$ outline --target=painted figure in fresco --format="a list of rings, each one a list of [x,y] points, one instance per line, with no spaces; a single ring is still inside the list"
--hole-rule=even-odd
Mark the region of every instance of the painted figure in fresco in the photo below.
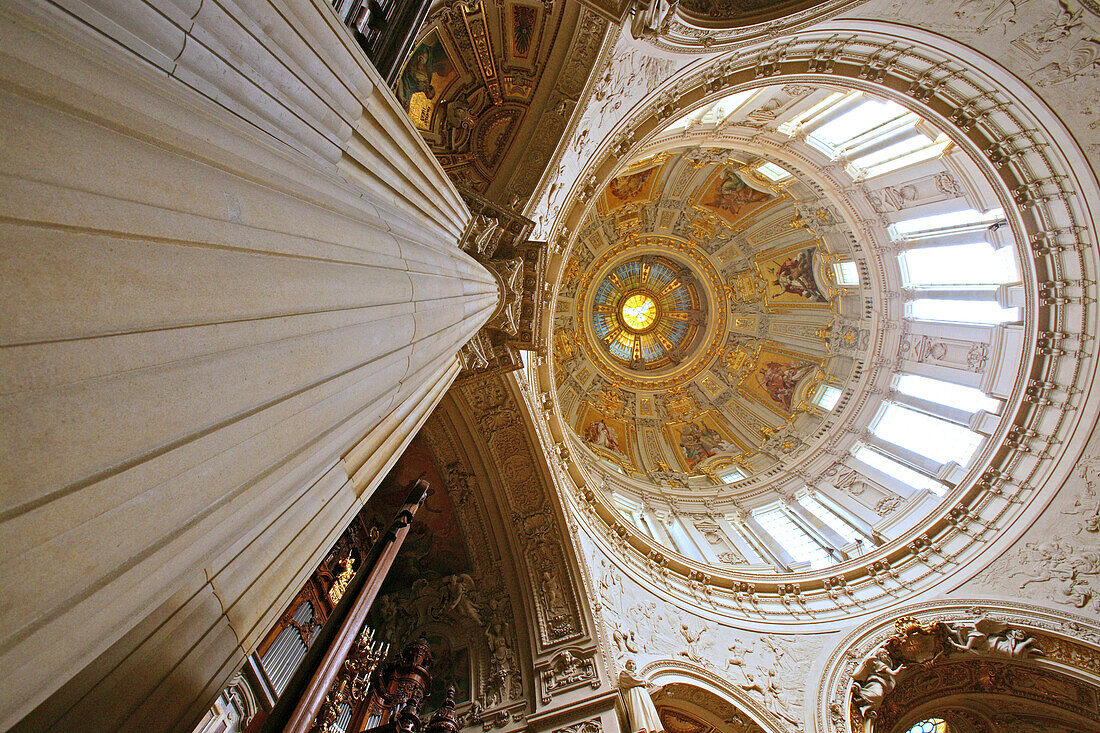
[[[795,389],[800,379],[813,369],[813,364],[798,365],[769,361],[758,370],[756,377],[759,384],[769,396],[786,410],[790,412]]]
[[[680,446],[691,467],[723,451],[731,448],[730,444],[722,439],[717,431],[704,425],[703,426],[690,423],[684,426],[680,436]]]
[[[590,443],[616,452],[622,453],[621,447],[614,433],[602,418],[590,423],[585,430],[585,440]]]
[[[778,285],[785,292],[816,302],[826,302],[827,298],[822,293],[815,280],[812,267],[814,248],[807,248],[794,257],[788,257],[781,264],[776,272],[776,277],[772,284]]]
[[[726,170],[722,174],[717,190],[708,205],[724,210],[735,216],[740,213],[743,208],[750,204],[768,201],[772,196],[749,186],[732,170]]]
[[[620,200],[627,200],[639,194],[655,169],[651,169],[613,178],[608,186],[610,193]]]
[[[398,82],[397,95],[404,108],[409,111],[412,98],[416,92],[421,92],[430,100],[435,98],[437,92],[432,83],[433,73],[445,74],[448,61],[444,50],[437,38],[431,38],[419,44],[405,65]]]

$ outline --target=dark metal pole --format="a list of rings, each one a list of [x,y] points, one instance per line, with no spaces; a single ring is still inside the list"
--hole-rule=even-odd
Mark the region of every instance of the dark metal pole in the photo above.
[[[427,496],[428,484],[419,477],[414,483],[406,500],[390,527],[377,542],[368,560],[355,575],[331,614],[316,636],[301,663],[291,678],[263,727],[260,733],[308,733],[312,728],[321,706],[353,644],[407,534],[414,515]]]
[[[392,87],[396,84],[401,70],[412,51],[415,43],[432,4],[431,0],[413,0],[400,4],[400,15],[396,6],[387,25],[386,31],[380,42],[374,61],[377,69],[387,84]]]

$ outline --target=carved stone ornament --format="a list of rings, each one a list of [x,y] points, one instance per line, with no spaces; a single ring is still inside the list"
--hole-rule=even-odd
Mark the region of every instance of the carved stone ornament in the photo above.
[[[500,471],[507,512],[524,549],[523,557],[529,585],[533,590],[540,645],[544,647],[575,642],[583,633],[579,601],[566,561],[566,551],[551,502],[551,487],[546,485],[536,467],[539,459],[507,378],[500,377],[472,380],[451,393],[467,404],[474,421],[485,438],[489,455]]]
[[[973,621],[959,621],[948,623],[933,621],[923,624],[913,617],[901,617],[895,624],[895,635],[874,650],[857,668],[852,677],[852,705],[863,718],[876,718],[879,707],[901,679],[916,669],[926,668],[946,655],[977,654],[1022,659],[1044,654],[1036,639],[1028,632],[1013,628],[1001,621],[983,616]]]
[[[495,204],[470,189],[460,188],[460,193],[474,215],[459,246],[486,267],[496,280],[498,288],[498,305],[487,323],[460,351],[460,359],[463,369],[459,379],[486,373],[503,373],[519,369],[522,365],[518,351],[523,350],[536,350],[542,310],[538,287],[545,281],[546,243],[529,241],[534,222],[510,210]]]
[[[594,688],[598,688],[601,683],[598,677],[595,661],[592,657],[583,658],[575,655],[569,650],[564,650],[552,658],[548,668],[541,671],[542,689],[542,700],[543,704],[550,702],[554,694],[587,684]]]

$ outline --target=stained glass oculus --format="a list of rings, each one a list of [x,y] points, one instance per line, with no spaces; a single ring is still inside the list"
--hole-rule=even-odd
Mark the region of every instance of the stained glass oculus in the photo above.
[[[605,276],[595,290],[591,315],[594,335],[604,343],[610,355],[630,368],[642,371],[655,370],[682,360],[704,318],[699,294],[690,271],[665,258],[657,257],[644,257],[622,263]]]

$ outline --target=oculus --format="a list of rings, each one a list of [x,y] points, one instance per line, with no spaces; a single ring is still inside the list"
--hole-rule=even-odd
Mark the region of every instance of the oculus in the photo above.
[[[656,322],[658,315],[657,303],[649,293],[639,292],[625,298],[620,309],[620,314],[623,322],[627,329],[639,333],[647,330]]]
[[[648,371],[680,363],[687,349],[693,344],[698,328],[705,320],[697,286],[690,270],[666,258],[649,256],[631,259],[616,266],[602,279],[595,291],[591,308],[591,323],[593,334],[616,361],[634,371]]]

